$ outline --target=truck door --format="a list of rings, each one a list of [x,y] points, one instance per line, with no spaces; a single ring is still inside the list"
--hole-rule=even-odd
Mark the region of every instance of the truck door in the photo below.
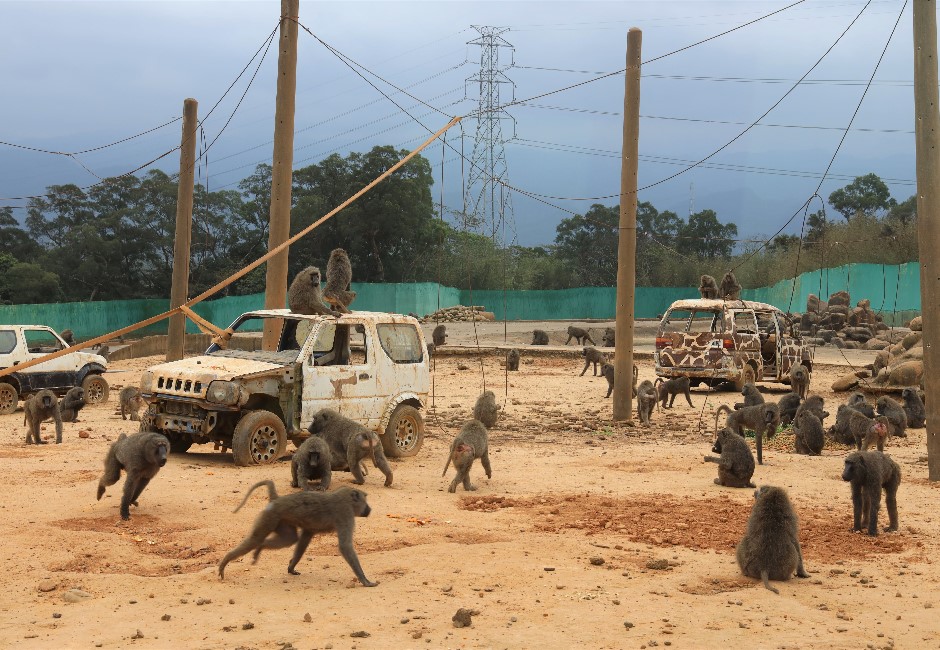
[[[44,389],[63,390],[76,385],[79,358],[78,354],[68,354],[63,356],[32,367],[26,371],[30,376],[30,386],[35,389]],[[66,346],[51,330],[43,328],[25,328],[23,332],[26,349],[25,360],[32,360],[61,349]]]

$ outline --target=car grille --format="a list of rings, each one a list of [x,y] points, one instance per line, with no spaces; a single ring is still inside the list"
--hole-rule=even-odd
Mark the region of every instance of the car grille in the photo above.
[[[160,392],[185,395],[202,395],[203,391],[203,383],[200,381],[180,378],[166,377],[158,377],[156,380],[156,390]]]

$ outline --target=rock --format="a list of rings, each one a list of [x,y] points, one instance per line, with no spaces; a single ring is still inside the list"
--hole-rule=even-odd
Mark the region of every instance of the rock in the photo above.
[[[165,614],[161,616],[161,620],[164,621],[170,621],[171,619],[171,615],[169,614]]]
[[[470,627],[472,625],[472,621],[471,617],[479,614],[479,610],[473,610],[465,608],[459,608],[452,618],[453,626],[456,628]]]
[[[91,594],[78,589],[70,589],[63,594],[62,597],[65,602],[74,603],[80,602],[87,599],[92,598]]]
[[[135,634],[131,636],[131,639],[140,639],[144,638],[144,636],[141,631],[140,629],[137,629]]]
[[[646,566],[648,569],[659,570],[668,570],[669,566],[668,560],[664,559],[657,560],[651,560],[647,562]]]
[[[850,312],[848,319],[848,324],[851,326],[868,325],[872,325],[876,322],[874,312],[857,307]]]
[[[880,339],[872,338],[865,343],[864,349],[871,350],[882,350],[888,347],[889,343]]]
[[[831,341],[831,342],[835,347],[840,348],[840,349],[845,347],[845,341],[841,338],[837,337],[833,337]]]
[[[901,387],[918,386],[923,378],[923,362],[920,360],[907,360],[890,368],[881,370],[875,379],[876,383],[891,386]]]
[[[917,331],[913,331],[902,339],[901,344],[905,350],[909,350],[917,344],[921,342],[922,338],[922,332]]]
[[[828,304],[820,300],[819,297],[814,294],[809,294],[807,301],[807,305],[806,312],[824,313],[828,308]]]
[[[350,637],[357,638],[367,638],[371,636],[370,633],[369,633],[365,631],[361,630],[359,631],[351,632]]]
[[[590,560],[590,564],[596,566],[600,566],[604,564],[605,562],[604,558],[600,557],[591,557]]]
[[[917,345],[911,349],[906,351],[900,355],[900,358],[906,360],[923,360],[923,346]]]
[[[835,305],[831,305],[828,310],[827,313],[831,315],[834,314],[839,314],[847,317],[850,312],[850,308],[847,306]]]
[[[825,343],[829,343],[836,334],[835,330],[829,329],[820,329],[817,331],[817,335],[824,340]]]
[[[37,590],[44,593],[53,591],[58,588],[59,584],[56,580],[48,579],[44,580],[37,585]]]
[[[846,340],[844,346],[845,349],[858,349],[862,346],[858,341],[852,340]]]
[[[310,613],[309,612],[304,614],[303,621],[307,623],[313,622],[312,621],[312,617]]]
[[[820,319],[816,313],[812,312],[806,312],[800,318],[800,330],[804,332],[811,332]]]
[[[846,327],[842,332],[845,338],[852,341],[857,341],[863,343],[867,342],[868,340],[872,338],[872,334],[869,328],[865,327]]]
[[[458,370],[463,371],[470,370],[470,366],[466,364],[462,363],[458,363],[457,368]]]
[[[869,299],[863,299],[858,301],[857,306],[859,308],[861,308],[865,310],[870,310],[871,303]]]
[[[634,625],[632,622],[628,621],[624,621],[624,627],[629,630],[630,629],[634,627]]]
[[[918,332],[922,331],[922,316],[917,316],[911,320],[909,326],[912,331],[918,331]]]
[[[843,392],[851,390],[858,386],[859,382],[859,378],[854,373],[850,373],[843,376],[832,383],[832,390],[835,392]]]
[[[83,429],[78,432],[78,437],[83,439],[87,439],[91,436],[90,435],[89,431]]]
[[[888,325],[883,322],[884,321],[880,319],[880,315],[876,315],[876,322],[871,326],[873,330],[880,333],[881,332],[887,331],[890,329]]]
[[[841,306],[848,307],[851,302],[849,293],[843,290],[833,293],[829,298],[829,309],[831,312],[832,306]]]

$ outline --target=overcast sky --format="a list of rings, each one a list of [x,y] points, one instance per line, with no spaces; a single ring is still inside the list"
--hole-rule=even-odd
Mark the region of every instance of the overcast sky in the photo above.
[[[203,119],[277,26],[280,3],[221,1],[0,2],[0,141],[68,153],[102,146],[142,132],[180,116],[185,97],[197,98]],[[300,22],[336,50],[448,115],[464,115],[477,109],[477,86],[465,80],[479,73],[481,48],[467,43],[479,35],[472,25],[508,28],[499,59],[511,84],[501,86],[501,102],[533,97],[624,68],[627,29],[642,28],[644,62],[730,29],[788,5],[790,1],[497,2],[316,2],[300,0]],[[904,1],[874,0],[817,68],[762,121],[702,166],[640,193],[640,199],[687,217],[689,210],[715,209],[721,221],[736,223],[744,236],[775,232],[811,196],[860,100]],[[641,91],[640,186],[656,183],[722,147],[777,102],[837,40],[867,3],[857,0],[810,1],[686,51],[644,64]],[[614,76],[509,108],[503,130],[508,183],[533,194],[575,198],[616,195],[619,191],[624,76]],[[345,154],[387,144],[410,150],[429,132],[369,85],[303,29],[299,42],[294,168],[312,164],[333,153]],[[914,159],[911,12],[909,5],[820,194],[826,196],[858,175],[873,172],[884,178],[899,201],[914,194]],[[215,141],[196,174],[211,189],[233,188],[261,162],[271,163],[277,49],[275,41],[236,112],[258,58],[204,123],[205,144]],[[48,185],[74,183],[84,186],[135,168],[180,144],[180,121],[125,143],[76,157],[81,161],[0,145],[0,205],[26,205],[19,197],[42,193]],[[558,221],[595,203],[617,205],[617,198],[588,201],[545,199],[562,210],[515,193],[506,239],[529,245],[552,242]],[[457,154],[436,144],[425,150],[435,169],[435,202],[443,193],[446,209],[462,209],[461,188],[470,173]],[[379,87],[428,128],[436,131],[448,119],[370,76]],[[447,142],[470,158],[478,124],[471,118],[448,133]],[[179,169],[177,152],[154,164],[172,174]],[[800,232],[798,218],[786,232]]]

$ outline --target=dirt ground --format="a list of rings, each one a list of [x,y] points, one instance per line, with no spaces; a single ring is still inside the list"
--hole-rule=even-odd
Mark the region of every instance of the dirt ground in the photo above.
[[[678,401],[674,410],[655,413],[651,428],[613,424],[605,379],[584,375],[578,358],[526,355],[519,371],[507,379],[498,357],[438,355],[424,447],[417,457],[393,463],[394,485],[385,489],[375,468],[365,480],[373,515],[357,521],[356,545],[366,576],[381,583],[373,590],[361,586],[337,551],[335,536],[315,537],[295,576],[286,574],[289,550],[266,551],[255,566],[245,558],[228,565],[225,582],[217,577],[216,564],[245,534],[267,498],[258,492],[238,514],[231,513],[251,484],[272,477],[283,494],[291,491],[289,461],[255,468],[235,468],[231,456],[201,445],[172,458],[144,492],[128,523],[119,518],[120,482],[96,502],[95,489],[109,441],[136,428],[114,414],[117,388],[137,382],[141,370],[158,358],[113,363],[111,402],[82,410],[80,422],[66,425],[63,445],[25,446],[22,412],[0,417],[0,467],[7,481],[0,503],[4,574],[0,581],[0,646],[23,648],[250,648],[283,650],[321,648],[725,648],[935,648],[940,646],[938,546],[938,484],[928,483],[924,429],[888,443],[905,476],[899,492],[900,532],[873,538],[851,533],[851,494],[840,476],[845,448],[827,448],[819,458],[792,455],[792,437],[783,431],[770,444],[754,481],[786,487],[799,513],[803,551],[810,578],[778,583],[779,596],[740,574],[733,555],[751,507],[753,490],[715,487],[716,466],[706,462],[715,406],[736,401],[738,394],[693,391],[694,409]],[[478,491],[446,493],[453,471],[441,478],[447,447],[483,387],[494,390],[505,408],[490,437],[493,478],[486,479],[478,462],[470,472]],[[812,389],[825,397],[831,414],[839,401],[827,388],[845,368],[818,365]],[[451,618],[460,607],[477,611],[471,627],[455,628]],[[650,360],[640,360],[641,379],[654,377]],[[349,473],[334,473],[333,486],[352,484]]]

